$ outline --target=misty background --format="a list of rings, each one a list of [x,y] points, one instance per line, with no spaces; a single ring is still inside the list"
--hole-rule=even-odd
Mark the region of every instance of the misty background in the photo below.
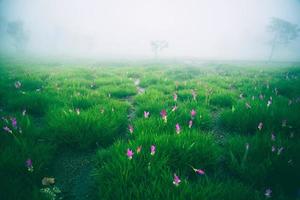
[[[244,60],[267,60],[270,53],[271,43],[274,36],[266,29],[273,17],[279,18],[300,26],[300,0],[165,0],[0,0],[0,54],[5,55],[65,56],[108,58],[151,58],[155,55],[151,41],[167,41],[168,45],[159,52],[159,58],[186,58]],[[282,61],[300,61],[300,36],[288,43],[278,45],[273,54],[273,60]]]

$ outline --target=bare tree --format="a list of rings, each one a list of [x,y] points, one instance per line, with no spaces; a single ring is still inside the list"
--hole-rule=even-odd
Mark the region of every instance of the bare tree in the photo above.
[[[6,29],[6,31],[10,36],[13,39],[14,45],[17,51],[23,51],[25,48],[27,44],[28,40],[28,36],[25,31],[24,29],[23,22],[21,21],[11,21],[13,22],[8,22]]]
[[[159,52],[160,52],[164,49],[168,47],[168,42],[164,40],[160,41],[161,40],[157,40],[155,41],[151,41],[151,46],[153,53],[154,51],[155,58],[157,58]]]
[[[293,40],[295,40],[298,36],[300,30],[296,24],[293,24],[285,20],[277,18],[272,18],[270,23],[267,28],[269,32],[270,32],[273,34],[273,38],[271,41],[271,49],[269,57],[268,61],[269,60],[270,62],[272,58],[274,53],[275,48],[279,45],[286,45]]]

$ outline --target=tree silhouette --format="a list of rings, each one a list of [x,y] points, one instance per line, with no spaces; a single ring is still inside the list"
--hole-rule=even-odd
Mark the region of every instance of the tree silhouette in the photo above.
[[[6,31],[10,36],[13,39],[14,45],[17,51],[23,51],[25,48],[27,44],[28,40],[28,36],[25,31],[24,29],[23,22],[21,21],[12,21],[7,24]]]
[[[300,30],[296,24],[293,24],[285,20],[277,18],[272,18],[270,23],[267,28],[269,32],[270,32],[273,34],[273,38],[271,41],[271,49],[269,57],[268,61],[269,60],[270,62],[272,58],[275,50],[278,45],[286,45],[297,38]]]
[[[159,52],[160,52],[164,49],[168,47],[168,42],[164,40],[160,41],[161,40],[155,40],[157,41],[152,41],[151,44],[152,50],[154,53],[156,59],[157,57]]]

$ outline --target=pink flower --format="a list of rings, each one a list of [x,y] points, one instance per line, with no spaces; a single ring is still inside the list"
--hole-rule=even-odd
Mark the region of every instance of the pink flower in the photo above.
[[[272,191],[269,187],[267,190],[266,188],[265,195],[268,199],[269,198],[271,197]]]
[[[174,101],[177,101],[178,96],[177,93],[174,93],[173,97]]]
[[[263,127],[263,123],[261,121],[258,126],[258,128],[260,131]]]
[[[3,126],[3,130],[7,132],[12,134],[12,130],[6,126],[4,128]]]
[[[176,111],[177,110],[177,106],[176,105],[172,107],[172,112]]]
[[[202,175],[206,174],[205,173],[203,170],[199,169],[196,169],[194,170],[197,174]]]
[[[27,167],[29,172],[33,172],[33,168],[32,161],[31,159],[27,159],[26,162],[26,167]]]
[[[131,149],[127,149],[127,156],[129,160],[131,160],[134,154],[132,150]]]
[[[165,123],[167,122],[167,114],[166,110],[162,110],[160,114],[161,114],[161,116]]]
[[[198,174],[200,175],[204,175],[205,173],[205,171],[201,169],[197,169],[191,166],[194,171]]]
[[[131,125],[129,125],[128,128],[129,132],[132,134],[134,130],[133,126]]]
[[[191,119],[189,122],[189,128],[191,128],[193,124],[193,121]]]
[[[180,125],[177,123],[175,127],[176,129],[176,133],[179,134],[181,130]]]
[[[13,128],[17,128],[17,122],[16,118],[11,118]]]
[[[196,112],[193,108],[191,111],[191,115],[192,119],[194,116],[195,118]]]
[[[144,111],[144,118],[148,118],[150,113],[146,111]]]
[[[142,146],[138,146],[136,151],[138,152],[136,153],[140,153],[142,149]]]
[[[174,175],[173,183],[175,186],[179,186],[179,185],[181,181],[179,177],[175,174]]]
[[[151,155],[154,155],[156,151],[156,149],[155,145],[151,145]]]

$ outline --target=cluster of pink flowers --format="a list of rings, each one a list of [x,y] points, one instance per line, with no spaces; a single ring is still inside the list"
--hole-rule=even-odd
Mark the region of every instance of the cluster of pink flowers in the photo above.
[[[132,150],[128,148],[126,154],[129,160],[130,160],[132,159],[134,154],[133,150]],[[156,147],[155,145],[151,145],[150,150],[150,155],[154,156],[156,152]],[[142,148],[142,146],[138,146],[136,150],[137,154],[139,154],[141,152]]]
[[[3,130],[8,133],[12,133],[11,134],[13,133],[13,130],[17,130],[18,129],[19,133],[23,133],[22,132],[21,128],[18,128],[18,127],[17,119],[15,117],[11,117],[10,119],[11,123],[11,127],[13,128],[9,128],[9,126],[7,125],[3,127]],[[1,118],[6,122],[4,123],[9,124],[9,120],[7,118],[3,117]]]

